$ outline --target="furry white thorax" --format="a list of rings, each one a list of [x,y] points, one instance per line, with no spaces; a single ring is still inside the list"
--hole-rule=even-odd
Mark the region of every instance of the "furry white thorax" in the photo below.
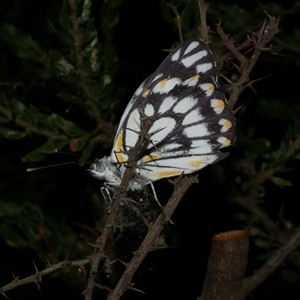
[[[104,180],[107,185],[116,186],[117,188],[120,184],[126,169],[126,166],[123,164],[115,164],[111,159],[111,157],[104,157],[101,159],[95,159],[95,161],[90,167],[89,171],[93,177],[100,180]],[[146,185],[150,183],[143,180],[141,178],[137,179],[131,179],[128,186],[128,190],[141,190]]]

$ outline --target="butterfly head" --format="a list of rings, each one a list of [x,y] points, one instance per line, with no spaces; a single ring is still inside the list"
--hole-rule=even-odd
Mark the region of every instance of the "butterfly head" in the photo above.
[[[117,169],[111,161],[110,157],[104,157],[101,159],[95,159],[94,163],[92,163],[88,171],[92,174],[91,175],[97,179],[106,181],[109,185],[115,186],[119,186],[121,182],[120,176],[118,176],[118,172],[119,173]]]

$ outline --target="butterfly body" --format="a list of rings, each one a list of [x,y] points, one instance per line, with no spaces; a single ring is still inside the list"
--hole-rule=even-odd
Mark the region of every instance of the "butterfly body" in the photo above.
[[[119,186],[125,171],[128,158],[128,151],[136,144],[143,125],[142,118],[147,115],[153,121],[148,132],[150,139],[144,144],[137,160],[136,177],[129,182],[128,190],[140,190],[146,185],[160,179],[164,178],[193,173],[210,164],[225,158],[228,154],[220,151],[220,149],[231,145],[235,139],[234,120],[233,114],[227,103],[223,94],[218,87],[216,66],[212,54],[204,41],[197,39],[193,39],[185,42],[172,51],[153,74],[142,83],[136,91],[124,112],[119,124],[112,151],[110,156],[96,160],[89,170],[94,177],[105,180],[108,185]]]

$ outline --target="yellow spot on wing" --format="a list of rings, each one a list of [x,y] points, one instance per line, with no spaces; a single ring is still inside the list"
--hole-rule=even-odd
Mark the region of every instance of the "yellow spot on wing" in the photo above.
[[[199,169],[204,162],[204,160],[195,160],[197,161],[193,161],[189,162],[189,166],[190,164],[193,168],[198,169]]]
[[[169,80],[166,78],[164,79],[159,82],[159,86],[162,87],[163,87],[167,84],[165,83]]]
[[[118,137],[117,137],[116,141],[115,150],[115,154],[119,163],[125,163],[123,162],[127,161],[127,156],[125,156],[122,152],[124,151],[123,146],[123,130],[121,130]]]
[[[146,89],[142,94],[143,99],[144,98],[149,94],[150,90],[148,89]]]
[[[126,156],[122,153],[118,153],[116,152],[115,154],[117,158],[117,160],[119,163],[123,163],[127,161],[127,156]]]
[[[189,83],[193,81],[198,80],[198,78],[201,76],[197,74],[197,75],[194,76],[189,78],[189,79],[186,80],[189,82]]]
[[[231,121],[226,119],[222,119],[217,123],[222,126],[221,131],[222,132],[227,132],[233,125]]]
[[[119,152],[123,150],[123,130],[121,130],[118,137],[117,138],[115,147],[115,151],[118,152]]]
[[[158,154],[152,154],[147,156],[146,156],[141,160],[145,163],[150,162],[158,159],[162,156]]]
[[[207,84],[207,90],[214,90],[214,85],[212,84]]]
[[[228,120],[227,119],[224,125],[224,127],[225,125],[228,129],[232,127],[232,122]]]
[[[224,101],[217,99],[219,100],[216,100],[213,106],[213,107],[216,111],[217,113],[221,113],[224,109],[225,108],[225,104]]]
[[[219,148],[224,148],[230,146],[231,145],[231,141],[229,139],[225,138],[224,139],[222,142],[222,146]]]
[[[173,170],[169,170],[171,171],[164,171],[158,172],[153,176],[157,179],[169,177],[181,175],[184,172],[180,170],[177,171]]]

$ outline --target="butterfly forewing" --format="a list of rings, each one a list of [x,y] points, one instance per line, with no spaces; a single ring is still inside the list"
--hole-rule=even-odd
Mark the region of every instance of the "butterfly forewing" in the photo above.
[[[126,162],[128,158],[126,152],[136,144],[141,127],[141,111],[148,116],[155,116],[152,126],[148,132],[153,135],[138,159],[138,166],[145,167],[137,170],[141,178],[148,182],[154,181],[166,177],[191,173],[201,169],[207,165],[226,157],[227,153],[221,153],[219,149],[231,145],[235,138],[233,114],[229,108],[222,92],[217,87],[217,72],[213,57],[206,43],[198,39],[193,39],[185,42],[172,51],[153,74],[141,84],[130,101],[121,119],[111,155],[112,161],[117,164]]]

